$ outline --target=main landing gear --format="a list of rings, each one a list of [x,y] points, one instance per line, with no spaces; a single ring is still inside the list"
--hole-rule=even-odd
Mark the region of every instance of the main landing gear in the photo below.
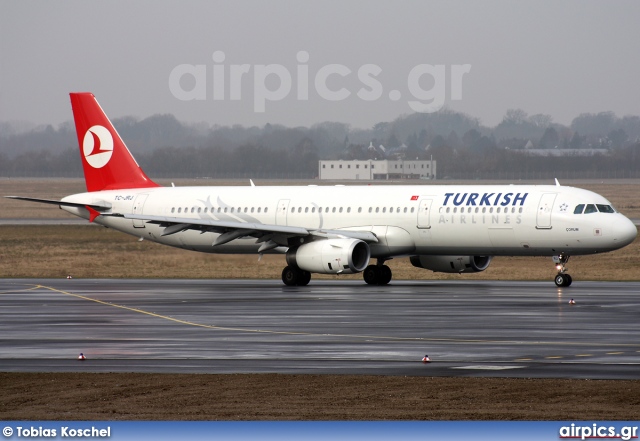
[[[372,285],[386,285],[391,281],[392,277],[392,272],[389,266],[382,264],[385,262],[379,259],[377,265],[371,265],[367,266],[363,272],[363,278],[366,283]]]
[[[569,287],[572,283],[572,277],[566,273],[566,265],[570,257],[570,256],[563,253],[558,256],[554,256],[553,259],[554,263],[556,263],[556,269],[558,270],[558,274],[556,275],[554,280],[555,284],[559,287]]]
[[[283,269],[282,274],[282,280],[286,286],[306,286],[310,282],[311,278],[311,273],[296,267],[288,266]]]

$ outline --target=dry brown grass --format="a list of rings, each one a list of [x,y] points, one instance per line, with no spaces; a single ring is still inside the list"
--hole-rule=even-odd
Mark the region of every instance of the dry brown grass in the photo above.
[[[256,255],[223,255],[198,253],[164,246],[146,241],[140,242],[134,237],[98,226],[89,225],[85,226],[0,226],[0,277],[11,278],[59,278],[70,274],[78,278],[197,278],[213,279],[222,278],[262,278],[279,279],[285,261],[283,255],[267,255],[259,262]],[[554,267],[549,257],[499,257],[494,259],[488,270],[474,274],[441,274],[413,267],[407,259],[395,259],[388,262],[394,273],[394,280],[413,279],[495,280],[551,280],[554,275]],[[572,257],[569,268],[574,280],[640,280],[640,242],[636,241],[631,245],[616,252],[598,255]],[[314,279],[351,279],[362,280],[360,274],[354,275],[332,276],[314,275]]]
[[[260,374],[225,375],[150,374],[0,373],[0,383],[5,385],[0,396],[0,420],[314,420],[632,420],[640,418],[640,381],[470,378],[444,378],[348,375],[282,375]]]

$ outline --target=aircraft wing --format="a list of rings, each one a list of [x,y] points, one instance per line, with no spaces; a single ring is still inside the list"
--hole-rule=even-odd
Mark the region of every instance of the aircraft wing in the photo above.
[[[172,217],[129,214],[105,214],[105,216],[122,217],[126,219],[146,221],[148,223],[159,225],[164,228],[162,236],[166,236],[188,230],[219,233],[220,235],[212,245],[221,245],[237,238],[250,236],[258,238],[258,242],[271,242],[280,246],[287,246],[287,239],[291,237],[298,237],[315,236],[329,238],[350,238],[357,239],[372,243],[378,243],[378,238],[372,232],[364,231],[354,231],[326,229],[316,229],[292,226],[274,225],[255,223]]]

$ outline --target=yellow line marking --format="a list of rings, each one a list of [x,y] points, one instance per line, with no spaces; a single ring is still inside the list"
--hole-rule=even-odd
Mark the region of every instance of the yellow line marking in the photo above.
[[[561,359],[565,357],[562,356],[549,356],[545,357],[545,359]]]
[[[585,345],[593,346],[593,343],[559,342],[546,342],[542,341],[534,342],[502,340],[458,339],[418,337],[396,337],[382,336],[321,333],[313,333],[298,331],[279,331],[220,326],[203,324],[175,318],[131,307],[116,304],[42,285],[36,285],[34,289],[42,288],[65,295],[70,296],[100,304],[170,321],[181,324],[191,326],[214,330],[281,335],[292,335],[367,339],[393,341],[409,341],[459,344],[463,343],[494,344],[498,343],[503,344],[530,345],[536,346],[541,345],[576,346]],[[607,346],[630,347],[638,348],[637,344],[613,344]],[[560,356],[546,358],[564,358]]]
[[[516,362],[533,361],[533,358],[520,358],[518,359],[513,360]]]
[[[624,352],[608,352],[605,354],[610,355],[617,355],[624,354]]]
[[[576,355],[576,357],[590,357],[594,355],[591,354],[580,354]]]

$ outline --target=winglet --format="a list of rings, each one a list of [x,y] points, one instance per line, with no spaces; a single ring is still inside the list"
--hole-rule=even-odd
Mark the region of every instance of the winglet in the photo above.
[[[556,186],[560,186],[560,184],[557,178],[555,178],[555,182]]]

